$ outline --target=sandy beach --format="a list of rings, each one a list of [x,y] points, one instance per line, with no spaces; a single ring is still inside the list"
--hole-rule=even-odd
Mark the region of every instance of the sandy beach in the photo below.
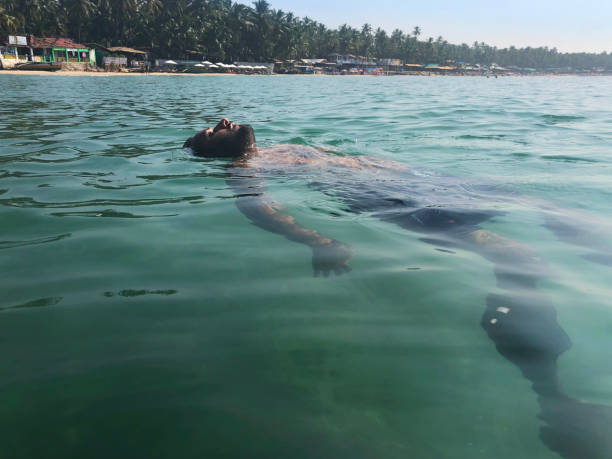
[[[201,73],[197,74],[193,73],[171,73],[163,72],[141,73],[135,72],[131,73],[125,72],[101,72],[79,71],[65,71],[61,70],[55,71],[35,71],[13,70],[0,70],[0,75],[6,74],[7,75],[41,75],[64,76],[89,76],[98,77],[131,76],[146,76],[150,75],[171,76],[208,76],[231,75],[237,75],[239,74],[223,73]]]
[[[0,70],[0,75],[23,75],[66,76],[118,77],[157,76],[200,77],[215,76],[237,76],[245,74],[233,73],[184,73],[162,72],[152,72],[148,73],[132,72],[78,71],[69,70],[47,71],[2,70]],[[428,72],[407,72],[393,76],[417,76],[440,77],[486,77],[486,75],[466,74],[467,75],[455,74],[439,74]],[[571,76],[575,77],[582,76],[611,76],[606,74],[601,75],[593,74],[581,75],[569,73],[565,74],[552,74],[537,73],[535,74],[514,74],[498,75],[498,77],[528,77],[547,76],[552,77]],[[384,75],[344,75],[322,74],[272,74],[275,76],[300,76],[335,77],[340,76],[345,77],[379,77]],[[247,76],[252,76],[261,77],[270,75],[264,74],[250,74]],[[489,75],[488,78],[495,78],[495,75]]]

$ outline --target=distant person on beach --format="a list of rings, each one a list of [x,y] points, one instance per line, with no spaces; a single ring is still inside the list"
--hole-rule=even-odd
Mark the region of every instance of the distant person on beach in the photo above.
[[[256,226],[312,248],[313,274],[327,276],[333,271],[337,276],[349,272],[353,249],[346,244],[302,226],[267,194],[264,176],[301,177],[313,188],[342,202],[347,212],[358,214],[364,213],[422,235],[422,242],[446,248],[459,248],[477,253],[493,263],[498,286],[507,293],[489,295],[481,323],[501,355],[517,366],[536,392],[541,410],[540,417],[546,425],[541,428],[541,438],[550,448],[566,458],[612,458],[612,411],[609,407],[581,402],[564,394],[557,379],[557,357],[571,347],[570,339],[557,322],[554,306],[537,289],[537,282],[547,276],[546,264],[527,246],[483,229],[481,223],[505,213],[488,208],[491,201],[484,190],[469,190],[455,179],[420,175],[403,163],[365,156],[344,156],[307,146],[285,145],[258,149],[252,126],[235,124],[224,118],[215,126],[202,130],[185,142],[184,148],[190,148],[197,157],[229,158],[227,183],[235,191],[237,208]],[[546,215],[546,226],[562,240],[597,251],[584,258],[605,265],[610,265],[612,251],[594,237],[585,237],[586,227],[580,228],[562,212],[549,209]]]

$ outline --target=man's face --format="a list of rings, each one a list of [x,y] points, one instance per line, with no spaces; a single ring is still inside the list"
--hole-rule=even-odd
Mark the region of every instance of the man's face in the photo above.
[[[191,143],[191,147],[196,154],[213,157],[234,157],[243,153],[248,149],[254,147],[254,135],[251,127],[247,125],[241,125],[230,122],[227,118],[223,118],[215,127],[210,127],[200,132],[194,136]]]

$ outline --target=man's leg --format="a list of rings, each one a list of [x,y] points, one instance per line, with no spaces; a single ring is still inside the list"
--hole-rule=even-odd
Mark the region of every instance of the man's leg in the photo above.
[[[481,324],[501,355],[519,368],[524,377],[528,379],[537,395],[541,411],[539,416],[545,423],[540,432],[541,439],[548,447],[567,459],[600,458],[612,459],[612,408],[605,406],[584,403],[564,395],[557,379],[557,358],[571,347],[571,341],[558,322],[553,304],[537,290],[537,281],[547,276],[547,268],[540,258],[527,246],[478,227],[479,223],[488,219],[492,213],[426,208],[404,212],[396,210],[378,213],[377,217],[410,230],[428,234],[422,241],[434,244],[450,245],[477,253],[493,263],[498,286],[506,293],[489,295]]]

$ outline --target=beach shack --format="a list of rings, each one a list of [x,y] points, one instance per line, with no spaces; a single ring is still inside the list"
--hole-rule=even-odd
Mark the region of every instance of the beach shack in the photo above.
[[[364,71],[371,71],[378,67],[378,65],[375,61],[363,56],[357,56],[350,54],[345,55],[334,53],[327,56],[328,69],[335,67],[336,70],[343,73],[349,72],[350,73],[364,73]]]
[[[43,62],[81,65],[95,65],[96,61],[95,54],[95,50],[91,49],[68,38],[41,38],[29,35],[29,45],[32,50],[32,62]]]
[[[335,64],[337,70],[348,70],[351,68],[355,68],[359,67],[360,61],[353,55],[349,54],[343,55],[344,54],[333,53],[328,56],[326,60],[330,63]]]
[[[5,69],[9,69],[13,68],[18,64],[28,62],[31,58],[32,53],[27,41],[27,36],[19,36],[9,35],[0,40],[0,68]]]
[[[145,70],[150,67],[150,63],[148,60],[148,52],[139,50],[129,47],[118,46],[112,47],[107,47],[96,45],[97,50],[97,65],[103,67],[108,71],[120,71],[123,69],[132,69]]]
[[[328,68],[329,68],[329,64],[326,59],[316,58],[306,58],[302,59],[300,65],[308,67],[309,69],[308,73],[313,73],[320,74],[325,73]],[[331,67],[336,67],[332,62]]]
[[[459,69],[455,66],[447,65],[432,64],[428,64],[424,66],[424,70],[430,73],[441,75],[453,74],[457,73]]]
[[[130,68],[141,68],[143,69],[149,66],[148,57],[147,52],[128,47],[117,46],[108,48],[109,51],[115,53],[120,53],[127,58],[127,66]]]
[[[378,59],[378,65],[384,68],[386,72],[391,73],[401,73],[403,70],[403,61],[399,59],[395,58],[385,58],[383,59]]]
[[[412,74],[417,74],[423,70],[423,66],[424,65],[420,64],[406,63],[408,64],[404,64],[404,71],[409,73]]]
[[[285,70],[284,62],[280,60],[276,59],[275,61],[274,59],[273,72],[279,74],[286,73],[286,68]]]

